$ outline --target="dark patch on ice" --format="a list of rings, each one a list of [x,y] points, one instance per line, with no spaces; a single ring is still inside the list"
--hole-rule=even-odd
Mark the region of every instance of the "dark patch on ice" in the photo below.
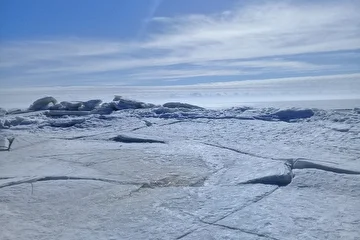
[[[88,111],[79,111],[61,110],[50,110],[46,112],[45,111],[45,115],[49,117],[54,117],[71,116],[85,116],[90,114],[90,112]]]
[[[165,141],[153,139],[143,138],[138,137],[134,137],[123,135],[118,135],[118,136],[111,138],[110,139],[110,140],[118,142],[127,143],[166,143]]]
[[[80,124],[85,122],[85,119],[81,118],[83,119],[60,119],[52,121],[49,122],[50,126],[53,127],[58,127],[65,128],[75,126],[76,124]]]
[[[250,180],[242,184],[257,184],[257,183],[261,184],[272,185],[276,185],[280,187],[282,186],[286,186],[291,183],[293,177],[292,173],[281,175],[277,175],[267,176]]]
[[[143,120],[146,126],[149,127],[153,125],[150,121],[144,120]]]
[[[341,127],[337,126],[339,127],[332,127],[331,129],[335,131],[342,132],[349,132],[350,128],[351,127],[345,126]]]
[[[286,172],[282,174],[278,174],[252,179],[241,184],[257,184],[276,185],[280,187],[285,186],[286,186],[291,183],[292,179],[293,179],[294,175],[292,171],[292,164],[291,164],[287,162],[285,164]]]
[[[323,165],[304,160],[289,160],[285,163],[286,169],[287,167],[287,172],[283,174],[279,174],[261,177],[259,178],[252,179],[240,184],[261,184],[276,185],[280,187],[282,186],[286,186],[291,183],[292,179],[293,179],[294,175],[292,171],[294,169],[316,169],[335,173],[342,174],[349,174],[360,175],[360,171],[356,171],[344,169],[333,167]]]
[[[169,102],[164,104],[163,103],[163,107],[170,108],[177,108],[194,109],[203,109],[203,108],[198,106],[185,103],[175,102]]]
[[[142,129],[148,127],[150,127],[154,124],[149,121],[145,120],[142,121],[145,123],[145,126],[137,127],[131,130],[132,131],[134,131]]]

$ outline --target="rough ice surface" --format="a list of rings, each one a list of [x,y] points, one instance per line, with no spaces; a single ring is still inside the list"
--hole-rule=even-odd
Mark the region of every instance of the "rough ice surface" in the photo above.
[[[358,108],[331,110],[295,108],[286,109],[239,107],[219,110],[204,109],[188,104],[171,103],[158,106],[116,96],[113,102],[103,103],[99,100],[53,103],[44,99],[35,103],[37,111],[1,110],[0,119],[0,239],[232,239],[360,239],[360,113]]]

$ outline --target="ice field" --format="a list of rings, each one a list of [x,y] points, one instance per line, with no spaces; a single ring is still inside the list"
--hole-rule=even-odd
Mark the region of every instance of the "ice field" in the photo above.
[[[0,110],[0,239],[223,239],[360,239],[360,108],[338,109],[239,107],[223,109],[207,109],[188,104],[182,104],[175,102],[158,105],[129,100],[118,96],[112,101],[104,103],[100,100],[57,103],[56,99],[48,97],[38,100],[26,110]]]

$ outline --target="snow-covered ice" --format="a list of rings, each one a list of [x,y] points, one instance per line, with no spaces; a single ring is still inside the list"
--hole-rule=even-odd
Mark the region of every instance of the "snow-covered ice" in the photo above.
[[[77,102],[65,101],[57,103],[56,99],[49,97],[35,101],[29,109],[10,111],[0,108],[0,239],[203,239],[360,239],[360,113],[358,108],[353,109],[265,108],[241,107],[213,110],[176,102],[158,105],[131,100],[116,96],[113,101],[103,103],[98,99]],[[6,149],[13,138],[11,149]]]

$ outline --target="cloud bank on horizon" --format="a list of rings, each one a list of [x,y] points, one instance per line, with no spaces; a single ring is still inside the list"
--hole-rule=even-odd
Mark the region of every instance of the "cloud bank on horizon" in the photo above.
[[[0,85],[7,87],[31,86],[101,85],[105,84],[126,85],[159,85],[192,84],[235,81],[251,79],[263,79],[339,75],[339,82],[343,76],[360,73],[360,19],[358,15],[360,11],[360,1],[262,1],[258,2],[224,1],[224,7],[220,8],[212,1],[199,0],[203,6],[192,8],[189,1],[154,0],[143,4],[133,0],[133,9],[138,9],[137,20],[140,24],[129,22],[114,22],[112,28],[114,35],[104,37],[95,27],[91,35],[68,33],[65,26],[56,35],[38,31],[34,34],[11,35],[12,19],[17,17],[10,4],[1,3],[10,10],[6,16],[1,17],[0,29]],[[118,24],[128,24],[135,34],[122,29],[121,36],[115,34]],[[79,15],[72,21],[85,21],[93,16],[81,16],[81,10],[72,12]],[[120,1],[108,1],[118,6],[120,15],[126,10]],[[177,13],[175,4],[187,5],[185,10],[181,7]],[[49,22],[40,22],[50,26],[56,19],[49,18]],[[69,1],[63,1],[63,8]]]

